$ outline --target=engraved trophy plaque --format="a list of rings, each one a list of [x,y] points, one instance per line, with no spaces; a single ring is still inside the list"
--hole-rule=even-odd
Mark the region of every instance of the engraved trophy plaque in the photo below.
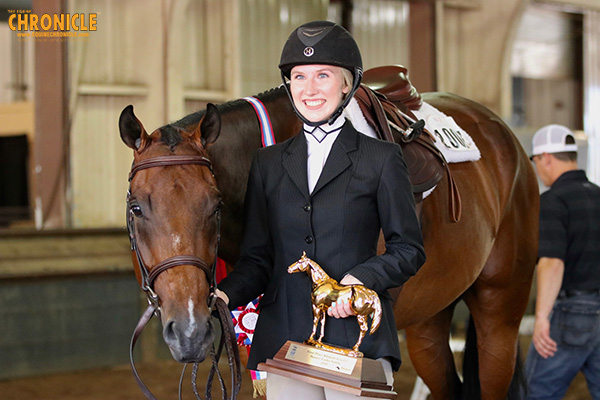
[[[358,349],[367,332],[373,333],[378,329],[381,317],[381,305],[378,295],[373,291],[361,285],[353,285],[343,286],[327,275],[321,267],[304,253],[300,259],[288,268],[288,273],[305,272],[311,276],[312,286],[313,329],[311,335],[305,343],[287,341],[273,358],[259,364],[258,369],[264,371],[363,397],[372,397],[390,399],[395,399],[397,394],[387,383],[382,364],[376,360],[365,358]],[[324,326],[328,308],[339,299],[345,299],[349,301],[357,319],[360,329],[358,340],[352,349],[340,348],[322,342],[324,334]],[[369,316],[372,316],[370,332],[368,322]],[[319,322],[321,326],[318,338],[316,338]]]

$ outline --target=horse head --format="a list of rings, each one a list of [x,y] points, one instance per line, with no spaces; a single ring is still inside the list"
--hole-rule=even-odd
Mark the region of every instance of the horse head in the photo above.
[[[128,195],[128,221],[136,276],[141,286],[155,302],[163,327],[163,337],[174,359],[180,362],[200,362],[204,359],[214,339],[214,332],[210,323],[211,311],[208,302],[211,297],[211,289],[218,242],[221,196],[213,176],[210,162],[206,156],[206,149],[218,138],[220,127],[220,118],[215,106],[209,105],[205,114],[195,130],[191,131],[175,126],[167,125],[148,135],[130,105],[122,111],[119,121],[120,134],[123,142],[134,151],[134,161],[130,177],[130,187]]]
[[[310,262],[311,260],[306,256],[306,252],[303,252],[302,257],[297,261],[289,266],[287,271],[289,274],[297,272],[306,272],[310,267]]]

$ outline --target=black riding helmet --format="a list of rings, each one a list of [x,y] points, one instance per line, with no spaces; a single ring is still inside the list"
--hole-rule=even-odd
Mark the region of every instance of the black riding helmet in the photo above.
[[[329,21],[315,21],[300,25],[289,37],[283,48],[279,65],[283,82],[295,112],[307,125],[317,126],[326,122],[331,123],[341,114],[358,88],[362,78],[362,58],[357,44],[349,32],[341,26]],[[332,65],[345,68],[353,73],[353,87],[337,110],[326,120],[315,122],[308,121],[296,108],[289,88],[285,78],[289,79],[292,68],[298,65],[307,65],[314,64]]]

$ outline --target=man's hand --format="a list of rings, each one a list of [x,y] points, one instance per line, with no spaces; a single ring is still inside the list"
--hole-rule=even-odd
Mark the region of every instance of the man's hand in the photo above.
[[[537,293],[534,331],[532,341],[538,353],[544,358],[552,357],[555,353],[557,349],[557,344],[550,336],[550,316],[555,302],[559,294],[564,273],[564,262],[557,258],[541,257],[537,266]]]
[[[536,317],[534,326],[534,330],[532,338],[533,343],[538,353],[545,359],[554,355],[557,350],[557,344],[550,336],[550,323],[548,319],[540,317]]]

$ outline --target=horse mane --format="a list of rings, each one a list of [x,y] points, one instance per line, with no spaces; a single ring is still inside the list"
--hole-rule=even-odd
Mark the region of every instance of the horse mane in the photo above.
[[[174,127],[177,128],[185,129],[191,126],[196,126],[204,116],[207,110],[199,110],[184,117],[161,128],[162,129],[170,129]],[[225,114],[239,110],[241,104],[247,104],[247,101],[243,99],[235,99],[216,105],[220,114]],[[263,102],[268,102],[276,99],[280,97],[282,93],[285,93],[282,85],[274,88],[269,89],[254,96]]]
[[[165,143],[172,149],[182,141],[181,130],[189,131],[191,127],[195,128],[202,119],[206,113],[206,110],[200,110],[187,115],[176,121],[160,127],[161,135],[160,141]],[[216,105],[218,112],[222,115],[238,111],[242,105],[249,103],[243,99],[235,99]],[[281,97],[284,90],[281,85],[277,87],[269,89],[254,96],[263,102],[275,101]]]

